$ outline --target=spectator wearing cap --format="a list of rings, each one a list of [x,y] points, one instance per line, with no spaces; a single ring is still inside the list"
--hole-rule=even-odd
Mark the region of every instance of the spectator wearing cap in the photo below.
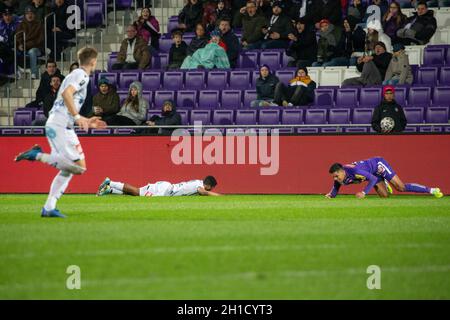
[[[44,23],[44,19],[48,12],[48,8],[46,5],[45,0],[23,0],[25,1],[20,1],[18,11],[18,15],[23,15],[27,6],[33,6],[35,9],[36,15],[36,19]]]
[[[257,9],[256,4],[252,1],[248,1],[245,7],[240,10],[235,19],[235,25],[242,26],[243,32],[241,40],[242,46],[244,50],[257,49],[261,47],[262,40],[264,39],[263,28],[267,26],[267,20],[264,15],[257,13]]]
[[[275,106],[279,105],[274,102],[275,96],[275,91],[276,87],[279,82],[279,78],[274,75],[271,71],[268,65],[263,65],[260,69],[260,75],[256,81],[256,87],[257,99],[252,101],[251,102],[251,107],[271,106]]]
[[[177,111],[175,102],[171,100],[165,100],[162,107],[162,112],[161,116],[153,115],[146,123],[149,127],[158,126],[181,125],[181,116]],[[161,135],[170,135],[176,128],[160,128],[158,129],[154,129],[149,132],[153,133],[155,131]]]
[[[261,44],[261,49],[283,48],[287,48],[289,44],[289,40],[288,35],[293,32],[292,22],[288,16],[283,12],[284,8],[283,2],[279,1],[275,1],[272,6],[272,16],[270,17],[268,25],[262,29],[263,35],[264,33],[264,38]]]
[[[357,63],[357,70],[362,74],[358,77],[351,78],[344,80],[342,84],[343,86],[362,85],[364,86],[369,85],[380,85],[385,77],[386,71],[388,67],[392,57],[391,53],[386,52],[386,48],[383,42],[378,42],[375,46],[375,53],[369,56],[363,56],[358,58]]]
[[[3,11],[3,15],[0,21],[0,62],[7,66],[13,65],[14,61],[14,35],[19,23],[18,19],[13,15],[13,11],[8,8]]]
[[[324,19],[319,22],[320,26],[318,45],[317,57],[317,61],[313,63],[313,66],[324,66],[333,65],[332,59],[338,56],[338,44],[342,36],[340,28],[337,28],[326,19]]]
[[[150,65],[150,59],[151,59],[147,44],[141,37],[137,36],[137,28],[133,25],[129,25],[127,28],[127,38],[122,41],[119,52],[117,57],[117,61],[112,67],[113,70],[144,69]]]
[[[309,77],[307,67],[300,67],[296,72],[296,76],[289,81],[289,85],[287,86],[280,82],[276,85],[274,102],[278,105],[287,106],[303,106],[314,101],[314,91],[316,88],[316,83]]]
[[[409,84],[413,84],[413,76],[408,56],[405,52],[405,46],[400,43],[394,45],[394,50],[393,56],[389,64],[384,80],[383,84],[397,85]]]
[[[219,30],[221,34],[222,41],[226,44],[227,49],[226,51],[231,69],[236,67],[239,54],[241,47],[239,39],[236,35],[231,29],[231,20],[228,18],[224,18],[219,21],[218,26]]]
[[[19,53],[25,54],[29,57],[30,63],[31,75],[32,79],[37,79],[38,73],[39,72],[37,62],[38,57],[42,54],[44,47],[44,29],[43,25],[40,21],[36,20],[35,10],[33,6],[28,6],[25,10],[25,19],[21,22],[17,28],[16,32],[17,36],[16,39],[16,43]],[[24,45],[24,32],[25,34],[25,48]],[[22,59],[19,59],[19,66],[20,64]]]
[[[187,51],[188,47],[185,41],[183,41],[183,33],[177,29],[176,31],[172,32],[172,39],[173,43],[169,51],[168,70],[172,70],[179,69],[183,63],[183,62],[187,55]]]
[[[107,78],[101,77],[98,82],[98,87],[99,91],[93,97],[93,115],[98,116],[104,118],[114,115],[118,113],[120,108],[120,100],[119,96],[116,91],[114,86],[112,86]]]
[[[307,22],[304,18],[300,18],[295,24],[296,30],[293,32],[288,34],[288,38],[292,41],[289,47],[286,52],[288,56],[292,57],[295,61],[289,61],[288,66],[291,67],[306,67],[311,66],[317,57],[317,44],[316,35],[313,29],[307,27]]]
[[[178,17],[179,28],[185,31],[185,32],[189,32],[194,31],[195,25],[202,22],[203,12],[203,6],[201,0],[188,0],[187,3],[179,14]]]
[[[405,45],[409,45],[413,43],[423,45],[428,43],[436,31],[437,27],[437,22],[434,16],[434,11],[428,9],[427,3],[424,1],[420,1],[417,6],[417,12],[411,17],[407,18],[406,25],[401,29],[397,30],[397,37],[401,39],[402,43]]]
[[[403,132],[407,124],[407,120],[402,107],[395,100],[395,88],[392,86],[385,86],[383,89],[383,100],[374,110],[371,123],[374,130],[380,133]],[[387,131],[382,129],[381,125],[381,121],[386,117],[393,118],[395,126],[391,130]]]

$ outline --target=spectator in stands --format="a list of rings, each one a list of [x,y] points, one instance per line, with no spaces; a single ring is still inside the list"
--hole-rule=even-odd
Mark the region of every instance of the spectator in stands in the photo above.
[[[372,5],[375,5],[379,7],[380,9],[380,14],[382,18],[385,15],[389,8],[389,5],[387,0],[373,0],[372,3]]]
[[[70,65],[69,69],[69,73],[73,71],[74,70],[79,68],[79,64],[78,62],[74,62]]]
[[[375,45],[379,42],[383,42],[386,48],[387,52],[392,53],[392,46],[390,37],[384,33],[380,21],[375,19],[367,23],[367,28],[365,29],[366,35],[366,52],[373,52]]]
[[[267,24],[266,18],[261,14],[257,14],[257,8],[254,2],[248,1],[245,8],[241,8],[239,12],[236,17],[235,22],[236,25],[242,25],[243,31],[241,42],[244,50],[257,49],[261,47],[261,44],[264,37],[262,30]]]
[[[169,52],[168,70],[179,69],[183,63],[187,55],[187,50],[188,46],[187,45],[183,40],[183,35],[181,31],[177,30],[172,33],[173,44],[172,45]]]
[[[251,107],[271,106],[275,106],[279,105],[274,102],[275,96],[275,89],[279,81],[278,77],[271,73],[269,66],[263,65],[260,69],[260,77],[256,80],[256,84],[257,100],[251,101]]]
[[[390,3],[389,9],[383,17],[382,22],[382,26],[385,34],[391,38],[391,42],[394,44],[400,41],[397,37],[397,31],[404,26],[405,22],[407,18],[401,11],[399,3],[395,1]]]
[[[352,55],[355,49],[354,40],[354,36],[348,19],[344,19],[343,26],[343,33],[337,47],[336,57],[329,62],[323,65],[330,66],[352,66],[356,65],[356,58],[352,58]]]
[[[12,9],[6,8],[3,13],[2,18],[0,21],[0,63],[6,66],[10,66],[14,64],[14,35],[19,24],[17,17],[13,15]]]
[[[44,18],[47,14],[48,12],[48,8],[46,5],[45,0],[23,0],[19,2],[18,15],[23,15],[25,11],[25,8],[30,5],[34,7],[36,11],[36,19],[38,20],[42,23],[44,23]]]
[[[224,0],[219,0],[217,3],[217,7],[214,12],[213,15],[213,23],[211,23],[207,26],[207,30],[210,32],[214,30],[219,24],[223,19],[230,19],[232,18],[232,14],[230,9],[226,6],[226,4]]]
[[[315,31],[307,26],[307,20],[304,18],[300,18],[296,23],[296,30],[292,33],[288,34],[288,38],[292,41],[286,53],[291,57],[295,60],[288,63],[288,67],[295,67],[299,68],[304,67],[311,66],[317,57],[317,43]]]
[[[113,70],[144,69],[150,64],[150,54],[148,49],[147,44],[142,38],[137,36],[137,31],[135,25],[129,25],[127,28],[127,38],[122,41],[119,52],[117,56],[117,61],[112,67]]]
[[[403,44],[408,45],[412,43],[423,45],[428,43],[436,31],[437,27],[437,22],[434,16],[434,10],[429,10],[425,1],[420,1],[417,7],[417,12],[411,17],[407,18],[405,26],[397,31],[397,35],[401,40]]]
[[[154,52],[155,50],[159,50],[159,38],[161,37],[159,23],[155,16],[152,15],[150,8],[145,7],[141,10],[141,14],[137,21],[132,24],[136,27],[137,32],[137,36],[141,37],[147,43],[150,52]]]
[[[293,29],[292,24],[290,19],[287,15],[283,13],[284,8],[284,4],[280,1],[275,1],[272,6],[272,11],[273,13],[269,20],[268,25],[262,29],[262,33],[264,34],[264,38],[261,47],[262,49],[283,48],[287,48],[289,44],[288,34],[292,33]]]
[[[376,131],[380,133],[401,132],[405,129],[407,122],[403,109],[395,100],[395,88],[392,86],[385,86],[383,89],[383,94],[384,98],[382,102],[375,108],[372,117],[372,128]],[[391,130],[383,130],[381,126],[381,121],[386,117],[393,118],[395,126]]]
[[[314,0],[293,0],[291,5],[287,5],[289,17],[294,21],[301,19],[303,20],[308,28],[313,25],[314,25],[315,21],[314,10],[315,12]]]
[[[143,98],[142,93],[142,85],[139,81],[135,81],[130,84],[128,96],[124,102],[120,110],[117,114],[107,117],[104,121],[109,125],[120,125],[129,126],[140,125],[146,120],[147,112],[149,105],[147,101]]]
[[[68,12],[68,6],[65,2],[65,0],[55,0],[51,12],[55,13],[56,21],[56,27],[53,26],[53,18],[47,19],[47,44],[48,48],[51,52],[50,55],[54,57],[54,32],[56,35],[56,59],[59,59],[62,51],[69,45],[67,41],[75,37],[75,29],[69,29],[67,21],[69,20],[70,15]]]
[[[335,65],[333,60],[337,55],[338,44],[341,38],[341,29],[337,28],[326,19],[320,20],[320,27],[318,45],[317,57],[317,61],[313,63],[313,66],[330,66]]]
[[[151,127],[153,126],[176,125],[181,125],[181,118],[180,114],[176,110],[176,104],[171,100],[167,100],[163,102],[162,112],[162,116],[154,115],[145,123]],[[171,135],[175,129],[171,128],[160,128],[158,129],[154,129],[151,131],[153,134],[153,130],[155,130],[158,134],[163,135]]]
[[[191,69],[202,68],[211,69],[215,68],[222,69],[226,69],[230,68],[228,57],[226,53],[226,45],[221,39],[219,31],[215,31],[211,33],[211,39],[209,43],[203,48],[199,49],[191,56],[187,56],[182,65],[180,69]]]
[[[388,67],[392,57],[391,53],[386,52],[386,47],[383,42],[378,42],[375,46],[375,53],[372,55],[359,57],[357,61],[357,69],[361,73],[360,77],[350,78],[343,81],[342,86],[363,85],[363,86],[370,85],[380,85],[385,77],[386,71]]]
[[[194,31],[196,24],[202,22],[203,12],[203,8],[202,3],[198,0],[188,0],[187,4],[184,7],[178,16],[179,28],[186,32],[190,32]]]
[[[227,48],[226,52],[231,68],[235,68],[237,64],[238,59],[241,48],[240,44],[239,39],[231,29],[231,20],[228,18],[223,18],[219,23],[219,30],[221,34],[222,41],[224,42]]]
[[[36,92],[36,99],[28,104],[27,103],[27,107],[42,107],[45,98],[51,91],[51,84],[50,84],[52,76],[58,76],[61,84],[64,79],[64,77],[61,73],[57,66],[56,62],[52,60],[48,60],[46,64],[46,71],[41,74],[39,86]]]
[[[25,17],[23,21],[18,25],[16,32],[17,35],[16,40],[16,44],[20,55],[26,54],[29,58],[30,62],[31,75],[32,79],[37,79],[38,73],[39,71],[37,63],[37,58],[41,55],[44,48],[44,29],[43,25],[40,21],[36,20],[35,11],[34,7],[28,6],[25,10]],[[24,34],[26,34],[25,39],[25,48],[23,44]],[[19,59],[19,65],[24,62],[22,59]],[[20,78],[20,72],[19,75]]]
[[[316,87],[316,83],[308,76],[308,71],[306,67],[301,67],[296,72],[296,76],[289,81],[289,85],[287,86],[280,82],[276,85],[274,102],[279,105],[286,106],[303,106],[314,101],[314,91]]]
[[[50,85],[50,90],[47,94],[43,100],[43,110],[45,117],[45,119],[38,119],[33,121],[32,124],[34,126],[44,126],[49,116],[49,113],[53,106],[53,104],[56,99],[57,94],[61,84],[61,79],[58,75],[54,74],[51,78],[49,85]]]
[[[187,55],[191,57],[194,53],[194,52],[201,48],[204,48],[208,43],[210,39],[209,38],[206,34],[206,31],[204,26],[201,22],[196,25],[195,32],[195,36],[191,41],[188,47],[187,48]]]
[[[107,78],[101,77],[98,82],[98,93],[93,96],[93,115],[101,117],[103,120],[110,116],[114,115],[118,113],[120,108],[120,100],[119,96],[116,91],[114,86],[112,85]]]
[[[314,21],[316,24],[316,29],[320,29],[320,20],[326,19],[335,26],[341,25],[342,21],[342,11],[341,7],[340,0],[314,0]]]
[[[367,8],[367,4],[361,0],[352,0],[351,4],[348,7],[347,12],[347,16],[346,18],[350,24],[351,28],[354,29],[357,24],[361,23],[365,15]]]
[[[403,44],[399,43],[394,45],[394,50],[393,56],[387,69],[383,84],[398,85],[409,84],[413,84],[413,76],[409,62],[408,56],[405,52],[405,48]]]
[[[232,25],[233,25],[234,28],[238,27],[242,26],[240,24],[239,26],[235,24],[235,20],[241,9],[245,7],[248,0],[231,0],[231,18],[233,21]]]

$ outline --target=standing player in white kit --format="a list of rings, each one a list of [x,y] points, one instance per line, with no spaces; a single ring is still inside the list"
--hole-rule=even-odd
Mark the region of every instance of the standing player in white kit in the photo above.
[[[216,179],[212,176],[208,176],[201,180],[193,180],[185,182],[182,182],[175,184],[165,181],[160,181],[148,184],[140,188],[131,185],[127,183],[118,182],[112,181],[108,178],[105,179],[98,189],[97,196],[102,196],[110,194],[123,194],[135,196],[186,196],[195,195],[218,196],[219,194],[211,191],[217,184]]]
[[[78,57],[80,68],[73,71],[66,77],[62,83],[46,124],[46,135],[51,147],[51,154],[44,153],[41,147],[36,145],[31,149],[20,154],[15,158],[15,162],[23,160],[33,161],[37,160],[52,166],[60,170],[53,180],[47,200],[41,212],[41,217],[66,217],[56,207],[56,203],[66,189],[73,175],[82,175],[86,170],[86,164],[84,154],[78,138],[74,130],[75,123],[81,128],[86,131],[90,128],[105,128],[107,124],[98,117],[85,118],[78,113],[86,98],[89,76],[95,69],[97,61],[97,51],[93,48],[86,47],[78,50]]]

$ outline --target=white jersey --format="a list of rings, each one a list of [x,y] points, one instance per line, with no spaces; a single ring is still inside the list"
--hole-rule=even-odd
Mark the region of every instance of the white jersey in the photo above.
[[[152,184],[149,184],[139,189],[140,196],[188,196],[193,195],[198,193],[198,188],[203,186],[203,180],[191,180],[191,181],[174,184],[164,181],[159,181]]]
[[[71,72],[63,81],[58,92],[56,99],[51,110],[49,114],[49,118],[47,121],[47,125],[55,124],[60,126],[64,126],[69,128],[73,128],[74,124],[74,120],[63,100],[62,94],[67,87],[73,86],[76,90],[73,96],[74,102],[75,107],[77,112],[79,112],[86,98],[87,94],[87,87],[89,83],[89,77],[87,73],[82,68],[78,68]]]
[[[200,187],[204,188],[202,180],[190,180],[192,181],[182,182],[177,184],[173,184],[172,187],[172,191],[171,196],[186,196],[193,195],[198,193],[198,188]]]

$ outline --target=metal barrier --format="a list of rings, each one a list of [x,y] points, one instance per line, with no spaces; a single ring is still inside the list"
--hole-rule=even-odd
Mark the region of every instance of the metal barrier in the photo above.
[[[18,66],[17,61],[17,36],[22,33],[23,33],[23,48],[24,64],[24,68],[26,68],[26,35],[25,31],[21,31],[19,32],[14,34],[14,71],[15,87],[18,88],[17,75],[17,70]]]
[[[10,90],[11,90],[9,84],[6,88],[6,94],[8,110],[8,125],[11,125],[11,120],[12,116],[11,112],[10,95],[11,95]]]
[[[44,17],[44,31],[45,47],[44,51],[45,59],[46,64],[47,64],[48,58],[46,53],[48,41],[47,32],[47,21],[48,17],[53,15],[53,28],[56,28],[56,14],[53,12],[51,12]],[[53,53],[54,58],[53,61],[57,62],[56,53],[56,31],[53,31],[53,46],[54,44]]]
[[[103,33],[103,29],[100,29],[91,34],[91,46],[94,47],[95,47],[94,42],[95,44],[95,37],[99,32],[100,34],[100,51],[99,49],[101,59],[102,61],[102,71],[105,71],[105,63],[103,45],[104,47]]]

